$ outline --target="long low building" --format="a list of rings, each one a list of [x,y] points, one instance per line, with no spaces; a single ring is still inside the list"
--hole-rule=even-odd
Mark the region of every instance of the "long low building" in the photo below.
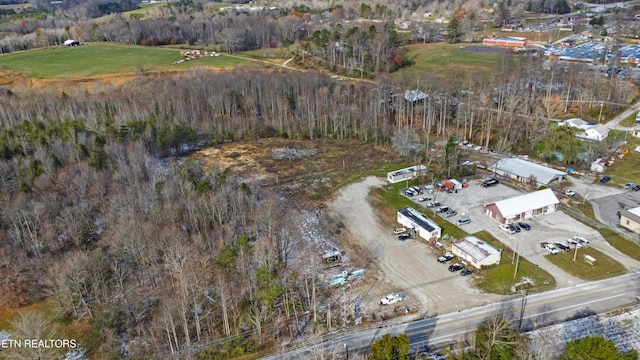
[[[640,207],[635,207],[637,208],[628,209],[620,211],[620,226],[621,226],[633,232],[640,234]]]
[[[501,223],[512,223],[546,213],[551,213],[557,211],[559,201],[551,189],[542,190],[491,203],[485,205],[485,213],[496,220]]]
[[[396,183],[416,177],[419,175],[423,175],[426,174],[426,166],[421,165],[414,166],[394,171],[387,174],[387,180],[391,183]]]
[[[413,208],[408,208],[408,207],[399,210],[397,214],[397,221],[407,228],[415,230],[419,236],[430,242],[435,241],[441,237],[442,232],[442,228],[432,220],[426,217]]]
[[[533,179],[535,179],[537,185],[547,185],[554,181],[560,182],[566,178],[567,174],[564,172],[542,165],[518,158],[502,158],[494,165],[491,168],[496,174],[525,183]]]
[[[482,268],[484,266],[488,266],[500,263],[501,253],[500,251],[475,236],[468,236],[459,240],[452,245],[452,254],[478,269]]]

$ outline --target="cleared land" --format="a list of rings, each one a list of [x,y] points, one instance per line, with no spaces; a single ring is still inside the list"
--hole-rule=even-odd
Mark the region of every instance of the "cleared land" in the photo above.
[[[13,73],[38,78],[75,78],[92,77],[116,74],[137,73],[141,71],[177,71],[199,66],[215,68],[229,68],[241,65],[252,65],[256,62],[237,57],[222,55],[218,57],[207,57],[175,65],[172,63],[181,59],[180,52],[174,49],[152,48],[137,46],[127,46],[104,43],[65,48],[63,47],[39,49],[14,53],[8,55],[0,56],[0,68]]]

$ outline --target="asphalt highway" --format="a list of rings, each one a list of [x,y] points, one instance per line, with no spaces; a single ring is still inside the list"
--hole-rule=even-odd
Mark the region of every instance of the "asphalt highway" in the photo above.
[[[523,330],[528,331],[542,326],[605,312],[619,308],[638,305],[640,301],[640,273],[634,272],[617,277],[550,291],[542,293],[530,294],[521,293],[506,301],[423,319],[403,324],[387,325],[352,331],[340,332],[306,342],[303,346],[285,350],[264,359],[284,359],[345,358],[349,356],[367,354],[372,343],[386,333],[394,335],[405,333],[410,339],[412,352],[440,348],[452,343],[466,343],[480,323],[500,314],[505,314],[513,320],[515,326],[519,326]]]

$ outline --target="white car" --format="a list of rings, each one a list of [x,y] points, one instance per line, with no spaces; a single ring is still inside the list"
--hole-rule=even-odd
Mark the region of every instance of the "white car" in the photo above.
[[[508,224],[500,224],[499,227],[502,230],[510,234],[516,233],[515,232],[515,230]]]
[[[552,244],[546,244],[545,247],[545,249],[549,251],[552,254],[558,254],[559,252],[559,250]]]
[[[567,189],[564,193],[566,195],[571,197],[575,196],[576,193],[571,189]]]
[[[626,189],[633,189],[636,185],[635,183],[631,182],[624,185],[625,190]]]
[[[391,293],[393,294],[389,294],[380,300],[380,304],[383,305],[391,305],[400,302],[404,300],[404,294],[400,293]]]
[[[396,235],[406,232],[408,230],[405,228],[396,228],[396,230],[395,228],[393,232],[395,236]]]
[[[569,240],[569,243],[576,245],[578,247],[589,246],[589,241],[586,239],[580,236],[574,236],[573,238]]]
[[[419,202],[424,202],[432,199],[429,197],[422,197],[417,200]]]

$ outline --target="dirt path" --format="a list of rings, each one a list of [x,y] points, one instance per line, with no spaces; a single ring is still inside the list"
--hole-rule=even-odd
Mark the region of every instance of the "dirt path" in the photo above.
[[[359,249],[359,254],[346,254],[354,260],[365,260],[368,273],[379,273],[381,278],[367,296],[370,304],[375,306],[381,297],[392,291],[403,291],[407,296],[409,303],[418,303],[420,307],[419,314],[423,316],[450,312],[498,301],[504,297],[492,294],[483,294],[469,283],[471,279],[447,271],[447,266],[436,262],[438,254],[426,244],[417,240],[399,241],[391,234],[391,230],[381,226],[376,214],[367,200],[371,188],[383,186],[384,181],[374,177],[369,177],[364,180],[341,189],[329,206],[331,214],[342,222],[350,234],[350,238],[354,249]]]

